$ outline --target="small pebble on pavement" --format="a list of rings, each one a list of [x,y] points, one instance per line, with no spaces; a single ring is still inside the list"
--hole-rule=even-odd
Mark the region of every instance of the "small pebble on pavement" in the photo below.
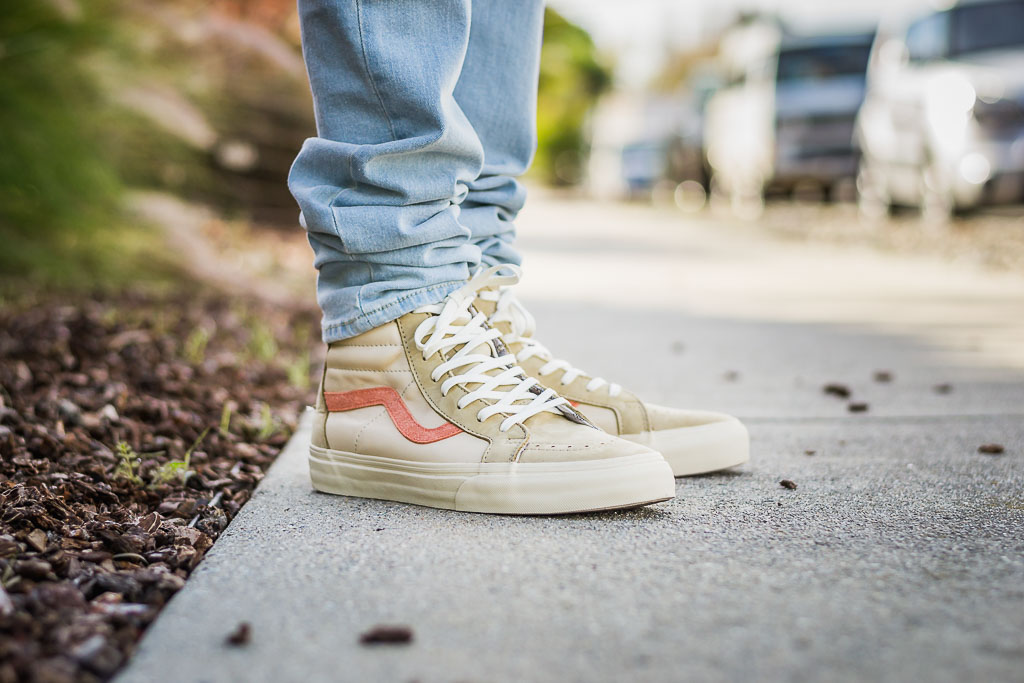
[[[240,646],[247,645],[251,639],[251,625],[247,622],[240,622],[236,628],[226,639],[226,644],[233,646]]]
[[[361,634],[359,643],[366,645],[387,644],[407,644],[412,642],[413,638],[413,632],[410,627],[401,625],[378,625],[368,631]]]
[[[825,394],[834,396],[845,399],[850,397],[852,393],[848,386],[838,383],[829,383],[824,386],[823,390]]]

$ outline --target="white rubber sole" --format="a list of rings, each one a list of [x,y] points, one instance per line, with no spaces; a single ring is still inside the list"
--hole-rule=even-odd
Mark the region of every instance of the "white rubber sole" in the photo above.
[[[479,513],[549,515],[635,507],[674,498],[675,485],[670,466],[656,452],[603,460],[556,463],[491,463],[459,464],[418,462],[344,452],[310,445],[309,465],[312,484],[316,490],[332,494],[390,500],[438,508]]]
[[[645,445],[661,453],[672,469],[674,476],[679,477],[708,473],[741,465],[749,460],[749,435],[744,425],[738,419],[730,418],[702,425],[655,431],[639,435],[622,435],[622,438]]]

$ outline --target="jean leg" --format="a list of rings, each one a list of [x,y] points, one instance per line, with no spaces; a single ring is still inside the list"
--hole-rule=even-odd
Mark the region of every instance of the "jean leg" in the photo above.
[[[467,54],[455,92],[455,98],[471,123],[483,146],[484,160],[480,174],[468,183],[468,193],[462,204],[460,222],[470,229],[472,242],[480,247],[484,264],[520,263],[521,259],[514,247],[514,219],[525,202],[526,190],[517,179],[530,166],[536,147],[536,107],[543,15],[543,0],[472,0],[472,17]]]
[[[298,0],[304,56],[312,89],[318,136],[305,142],[291,170],[288,184],[298,203],[319,272],[316,296],[323,311],[323,334],[326,342],[350,337],[397,318],[419,306],[437,302],[463,283],[482,256],[459,218],[459,205],[484,164],[482,144],[453,96],[469,41],[471,15],[470,0],[424,0],[395,3],[382,0]]]

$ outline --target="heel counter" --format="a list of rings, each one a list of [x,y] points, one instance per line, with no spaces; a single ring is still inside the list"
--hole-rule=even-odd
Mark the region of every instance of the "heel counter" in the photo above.
[[[327,368],[326,353],[325,359],[322,369],[321,376],[317,392],[315,410],[312,427],[311,441],[312,445],[322,448],[329,448],[326,432],[326,425],[328,413],[324,396]]]
[[[319,448],[330,448],[326,436],[326,425],[328,413],[326,411],[316,410],[314,414],[311,437],[311,444]]]

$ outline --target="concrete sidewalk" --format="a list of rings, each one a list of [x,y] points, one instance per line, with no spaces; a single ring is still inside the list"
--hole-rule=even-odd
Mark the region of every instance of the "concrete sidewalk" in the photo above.
[[[753,460],[737,471],[677,481],[677,499],[641,510],[554,518],[518,518],[463,514],[392,503],[327,496],[311,492],[305,468],[305,432],[299,433],[248,503],[149,632],[119,683],[156,681],[333,681],[1016,680],[1024,680],[1024,376],[1020,369],[1024,280],[884,255],[781,244],[743,231],[711,230],[640,210],[543,206],[522,225],[531,267],[523,290],[547,345],[574,363],[619,381],[653,402],[726,410],[742,416],[752,429]],[[359,634],[381,623],[409,625],[416,640],[409,646],[360,646]],[[829,381],[847,384],[869,412],[852,415],[844,402],[821,392]],[[252,643],[228,648],[223,640],[242,621],[252,623]],[[1003,443],[1004,455],[981,455],[979,444]],[[879,369],[894,374],[887,384],[872,379]],[[798,483],[796,491],[779,487],[784,477]]]
[[[901,341],[799,325],[766,325],[672,317],[668,338],[662,319],[644,314],[631,323],[636,339],[659,339],[617,373],[628,377],[647,367],[642,389],[661,400],[737,407],[752,418],[753,463],[735,472],[678,481],[675,501],[635,511],[556,518],[516,518],[469,515],[390,503],[327,496],[310,491],[305,468],[305,432],[300,433],[182,591],[153,626],[121,681],[579,681],[768,679],[775,680],[1022,680],[1024,670],[1024,381],[1002,372],[936,370],[921,349]],[[600,316],[550,305],[536,309],[542,324],[557,342],[600,327]],[[379,623],[407,624],[416,631],[413,645],[369,648],[358,644],[359,633]],[[845,381],[873,410],[856,416],[819,390],[825,381]],[[253,624],[253,643],[243,648],[226,647],[223,640],[241,620]],[[1003,456],[978,455],[977,445],[994,440],[1007,446]],[[694,381],[677,385],[650,371],[658,366]],[[891,384],[873,383],[871,371],[883,367],[896,373]],[[953,394],[937,395],[931,385],[952,382]],[[799,484],[793,492],[778,486],[783,477]],[[678,336],[689,345],[681,352],[669,342]],[[730,369],[740,374],[733,382],[720,376]],[[605,339],[618,348],[627,339]]]

